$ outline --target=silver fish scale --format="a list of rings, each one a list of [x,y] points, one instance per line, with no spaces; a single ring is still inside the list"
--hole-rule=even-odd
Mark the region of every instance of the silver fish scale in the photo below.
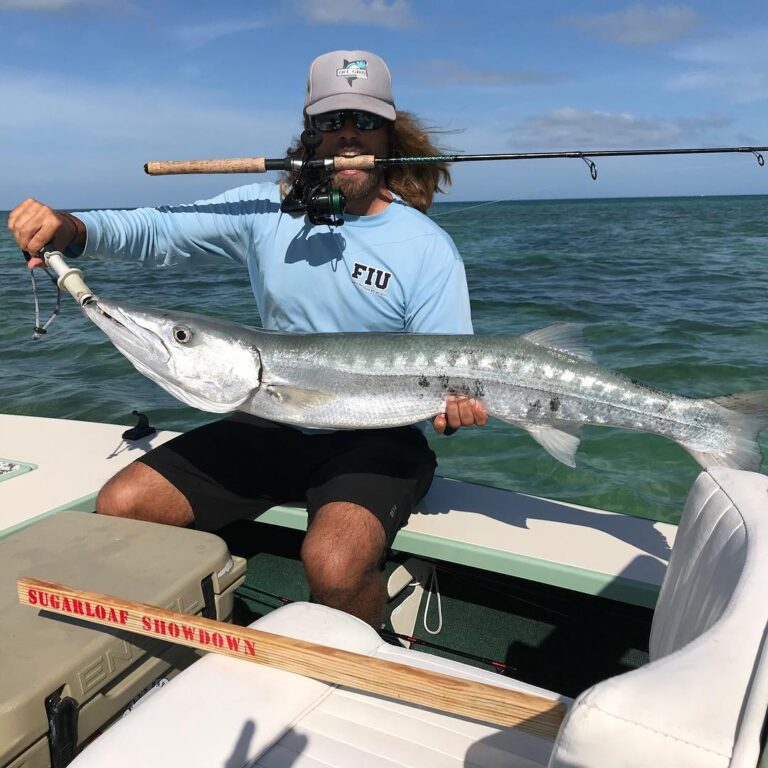
[[[555,457],[572,466],[578,442],[573,429],[585,423],[642,430],[671,438],[686,447],[703,466],[723,465],[756,470],[762,461],[757,434],[768,425],[768,392],[741,393],[717,399],[690,399],[655,390],[602,368],[578,356],[552,348],[560,340],[577,344],[576,336],[561,326],[536,331],[526,337],[496,337],[353,333],[292,335],[259,331],[233,322],[185,313],[140,308],[100,299],[83,309],[139,371],[190,406],[221,414],[238,409],[280,422],[311,427],[346,429],[397,426],[419,422],[445,410],[446,395],[468,395],[482,400],[490,414],[525,429]]]
[[[404,334],[326,334],[301,336],[267,336],[259,339],[263,367],[261,388],[243,409],[267,418],[314,427],[349,428],[395,426],[417,422],[444,410],[445,395],[464,395],[481,399],[492,416],[524,426],[592,423],[655,432],[703,450],[711,450],[725,439],[724,423],[715,404],[659,392],[568,353],[538,345],[519,337],[415,336]],[[317,399],[296,396],[294,388],[325,395]]]

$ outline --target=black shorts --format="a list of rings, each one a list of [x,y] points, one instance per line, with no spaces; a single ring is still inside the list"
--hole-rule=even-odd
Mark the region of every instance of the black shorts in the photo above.
[[[308,435],[293,428],[238,413],[227,418],[192,430],[156,448],[138,460],[161,474],[185,496],[192,507],[196,528],[212,532],[237,519],[252,519],[276,504],[295,502],[306,503],[310,524],[317,509],[330,502],[350,502],[370,510],[381,523],[390,546],[399,528],[405,525],[414,506],[428,491],[436,466],[436,459],[424,435],[413,427],[372,430],[357,430]]]

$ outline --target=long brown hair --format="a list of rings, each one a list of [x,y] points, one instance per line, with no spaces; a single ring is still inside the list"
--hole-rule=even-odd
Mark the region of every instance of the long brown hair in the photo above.
[[[437,162],[428,164],[420,164],[384,167],[384,177],[388,188],[417,210],[425,213],[431,205],[436,192],[444,193],[443,187],[451,185],[451,177],[447,162]],[[407,111],[397,111],[396,121],[388,124],[390,140],[390,157],[431,156],[445,155],[448,151],[436,145],[433,138],[443,132],[425,125],[418,117]],[[300,142],[297,138],[287,151],[289,157],[301,157],[304,151]],[[294,177],[290,174],[283,178],[284,183],[290,184]],[[306,117],[304,127],[309,127]]]

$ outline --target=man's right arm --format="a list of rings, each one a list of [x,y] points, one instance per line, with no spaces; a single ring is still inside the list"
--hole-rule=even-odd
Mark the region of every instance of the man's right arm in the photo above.
[[[8,227],[21,249],[34,257],[50,242],[55,250],[63,251],[72,245],[84,248],[86,241],[86,228],[83,222],[71,214],[58,212],[32,198],[27,198],[12,211],[8,218]]]
[[[198,255],[217,255],[243,263],[252,238],[252,214],[263,214],[280,209],[273,186],[255,184],[230,190],[215,198],[185,205],[127,210],[98,210],[73,214],[58,212],[34,200],[26,200],[11,213],[8,224],[21,248],[35,255],[50,242],[59,251],[75,245],[79,249],[70,255],[77,255],[84,245],[87,255],[115,256],[168,266]]]

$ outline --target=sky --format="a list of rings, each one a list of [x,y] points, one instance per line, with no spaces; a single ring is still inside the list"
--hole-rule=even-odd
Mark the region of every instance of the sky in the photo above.
[[[307,69],[313,57],[335,49],[364,49],[380,54],[391,68],[397,108],[415,113],[431,126],[443,130],[438,142],[453,151],[471,153],[768,145],[768,3],[764,0],[711,0],[683,3],[628,3],[599,0],[439,0],[229,0],[217,3],[187,0],[0,0],[0,209],[9,209],[28,196],[60,208],[129,207],[193,201],[267,176],[148,177],[142,172],[145,161],[250,156],[281,157],[300,128]],[[597,182],[580,159],[455,164],[448,201],[768,193],[768,165],[761,168],[752,154],[599,160]]]

